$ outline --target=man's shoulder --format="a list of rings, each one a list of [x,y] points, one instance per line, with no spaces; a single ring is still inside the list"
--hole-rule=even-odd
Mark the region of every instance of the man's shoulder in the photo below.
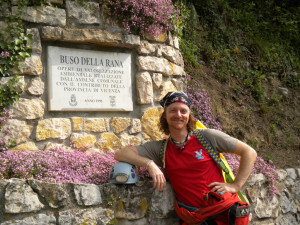
[[[148,141],[136,147],[143,149],[141,148],[152,149],[157,150],[158,147],[159,149],[162,145],[164,141],[164,140],[155,141],[151,140],[153,141]]]
[[[198,128],[200,129],[196,129],[199,130],[204,136],[209,135],[209,136],[212,135],[218,135],[216,136],[222,135],[226,135],[225,133],[219,130],[211,128],[204,128],[206,129],[202,128]]]

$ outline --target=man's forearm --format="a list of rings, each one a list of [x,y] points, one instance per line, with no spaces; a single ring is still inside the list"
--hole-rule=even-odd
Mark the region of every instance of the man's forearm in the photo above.
[[[235,151],[234,149],[234,154],[238,155],[241,157],[240,162],[240,164],[238,172],[233,183],[213,182],[207,186],[212,188],[211,190],[215,192],[226,192],[235,193],[239,191],[242,187],[246,181],[251,172],[254,163],[257,155],[255,149],[254,151],[251,147],[244,143],[239,141],[236,146]]]
[[[150,159],[139,155],[137,150],[136,148],[132,146],[128,146],[128,147],[123,148],[115,152],[114,158],[119,161],[127,162],[134,165],[139,166],[145,167],[147,168],[149,173],[153,180],[153,187],[156,188],[161,191],[165,188],[166,184],[166,180],[163,173],[162,172],[156,164]]]
[[[114,157],[116,160],[130,163],[131,164],[138,166],[146,167],[150,159],[139,155],[137,150],[136,147],[132,146],[128,146],[116,151]]]
[[[254,150],[249,146],[244,143],[240,142],[238,142],[237,147],[239,150],[234,152],[240,156],[240,163],[239,167],[238,172],[235,178],[234,184],[237,185],[238,189],[239,189],[243,186],[250,174],[254,164],[257,154],[255,150]]]

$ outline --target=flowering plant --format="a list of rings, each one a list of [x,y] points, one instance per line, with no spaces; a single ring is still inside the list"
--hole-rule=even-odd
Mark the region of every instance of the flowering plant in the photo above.
[[[251,174],[256,174],[260,173],[262,174],[266,177],[268,185],[267,187],[268,191],[268,198],[271,199],[276,195],[279,195],[279,191],[276,185],[276,180],[280,179],[279,178],[279,174],[276,170],[275,166],[271,160],[270,159],[267,163],[262,157],[258,156],[257,156],[256,160],[252,169]],[[231,168],[233,173],[237,174],[238,169],[239,165],[239,157],[233,154],[226,154],[225,152],[224,156],[226,157],[227,161]]]
[[[68,151],[61,149],[54,151],[19,152],[0,152],[0,178],[5,179],[15,178],[28,179],[37,179],[42,181],[62,183],[72,182],[73,183],[84,183],[103,184],[108,182],[109,173],[112,166],[116,162],[113,157],[113,153],[109,152],[103,155],[96,153],[88,154],[78,150],[72,151]]]
[[[131,33],[143,35],[146,33],[157,36],[165,31],[173,31],[173,20],[177,18],[179,14],[178,10],[174,9],[173,5],[171,0],[105,0],[104,2],[108,8],[110,15],[115,17],[124,27],[126,32]]]
[[[211,100],[208,93],[206,89],[201,89],[198,81],[193,79],[188,75],[187,76],[187,80],[188,84],[186,87],[186,91],[189,98],[191,99],[192,111],[195,117],[196,118],[200,120],[206,127],[215,128],[213,129],[221,130],[221,127],[219,122],[217,122],[211,110]]]

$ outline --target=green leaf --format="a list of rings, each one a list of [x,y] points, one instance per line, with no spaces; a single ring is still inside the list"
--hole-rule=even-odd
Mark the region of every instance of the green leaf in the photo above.
[[[24,58],[29,57],[27,56],[31,56],[26,52],[19,52],[19,55],[23,57]]]
[[[23,41],[18,38],[15,39],[15,44],[18,45],[22,43],[22,42]]]

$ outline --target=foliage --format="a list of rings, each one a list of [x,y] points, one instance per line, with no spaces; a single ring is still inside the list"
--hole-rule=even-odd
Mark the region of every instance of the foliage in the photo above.
[[[179,1],[175,1],[174,5],[180,12],[178,18],[180,26],[177,26],[175,23],[175,28],[173,32],[179,39],[179,43],[181,52],[187,62],[191,63],[194,67],[198,67],[199,66],[198,59],[198,53],[199,49],[197,41],[199,38],[198,36],[199,34],[196,23],[198,19],[196,13],[189,6],[186,0],[177,0]]]
[[[272,160],[265,161],[262,157],[258,156],[255,161],[254,166],[251,172],[251,175],[260,173],[264,175],[266,178],[268,185],[267,187],[269,192],[267,198],[272,199],[274,195],[279,195],[279,191],[276,185],[276,181],[279,180],[279,175],[274,164],[273,164]],[[225,158],[226,157],[227,161],[231,168],[234,174],[236,174],[238,170],[239,162],[239,157],[235,155],[231,154],[224,154]]]
[[[0,153],[0,178],[5,179],[15,178],[28,179],[37,179],[42,181],[64,183],[70,182],[73,183],[87,183],[102,184],[108,182],[109,173],[112,165],[116,162],[113,158],[113,155],[110,151],[103,155],[96,153],[88,154],[78,150],[72,151],[68,151],[61,149],[55,151],[20,152],[4,152]]]
[[[7,108],[11,105],[12,105],[14,101],[18,100],[20,95],[19,96],[18,88],[20,85],[18,82],[19,80],[17,76],[13,76],[4,84],[0,85],[0,111],[4,109],[2,108]]]
[[[2,152],[6,151],[11,147],[15,146],[15,141],[10,140],[12,139],[7,139],[4,137],[0,136],[0,152]],[[5,109],[4,107],[2,112],[0,112],[0,126],[6,122],[8,120],[12,118],[9,114],[6,108]],[[10,134],[10,130],[4,130],[6,131],[2,131],[5,135],[5,136]]]
[[[21,62],[31,55],[31,50],[32,34],[26,34],[25,30],[23,27],[22,22],[20,18],[22,7],[25,1],[18,1],[18,12],[7,17],[4,17],[4,22],[3,24],[4,28],[0,32],[0,78],[5,77],[12,77],[6,84],[1,85],[0,94],[0,112],[5,107],[9,107],[13,102],[19,98],[19,92],[17,91],[18,81],[17,76],[13,74],[13,68],[18,67]],[[0,1],[0,4],[3,5],[3,1]]]
[[[58,149],[54,151],[46,150],[47,151],[23,152],[12,151],[0,152],[0,179],[20,178],[21,179],[36,179],[47,182],[66,183],[84,183],[103,184],[108,182],[109,174],[113,165],[117,162],[114,158],[112,152],[105,152],[105,154],[95,153],[87,153],[79,150],[69,151],[62,149]],[[149,177],[146,170],[142,168],[138,169],[140,178]]]
[[[272,0],[262,1],[256,0],[252,1],[212,0],[203,1],[191,0],[185,0],[186,7],[191,11],[184,27],[182,39],[180,46],[186,61],[195,65],[195,59],[200,59],[209,64],[215,71],[219,79],[223,82],[228,82],[233,79],[238,81],[241,86],[245,85],[252,90],[253,96],[259,101],[264,101],[264,92],[262,85],[264,78],[273,78],[274,74],[289,87],[300,87],[300,63],[299,18],[299,4],[291,0],[283,1],[278,1]],[[251,75],[250,85],[247,83]],[[193,6],[197,12],[193,12]]]
[[[206,127],[213,128],[221,131],[221,127],[219,122],[217,122],[211,110],[211,100],[209,96],[207,91],[204,89],[200,90],[200,86],[199,82],[193,79],[189,76],[187,74],[187,78],[188,84],[186,90],[187,94],[191,100],[192,110],[194,116],[203,123]]]
[[[173,5],[171,0],[138,0],[105,0],[104,2],[108,8],[111,15],[115,17],[123,26],[128,33],[138,34],[143,35],[147,33],[157,36],[164,32],[173,30],[173,20],[177,21],[177,17],[178,11],[174,9]]]

